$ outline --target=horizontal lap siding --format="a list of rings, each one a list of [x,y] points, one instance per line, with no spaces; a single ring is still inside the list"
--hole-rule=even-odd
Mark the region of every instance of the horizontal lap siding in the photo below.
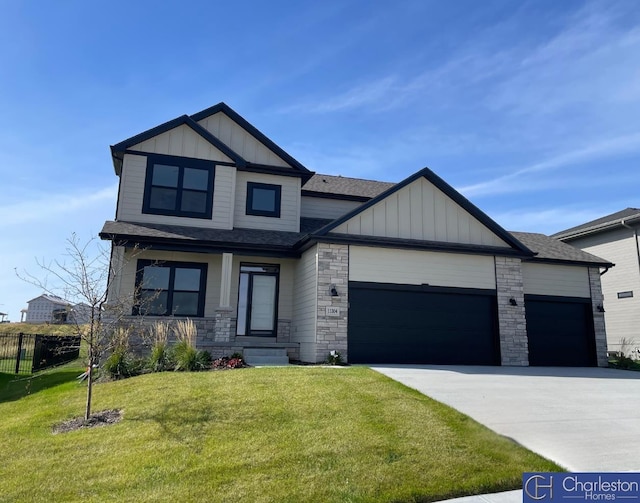
[[[463,288],[496,289],[494,258],[490,256],[472,255],[365,247],[350,246],[350,256],[349,281],[356,281],[414,285],[428,284],[432,286],[442,286]]]
[[[334,232],[359,235],[481,245],[492,246],[506,246],[506,243],[454,201],[424,178],[420,178],[392,194],[335,228]]]
[[[317,257],[316,246],[305,252],[297,262],[295,267],[294,288],[296,301],[294,306],[292,324],[291,341],[300,343],[300,357],[302,361],[315,362],[316,358],[316,322],[317,300]]]
[[[537,264],[524,262],[522,265],[524,293],[527,294],[557,296],[572,297],[591,298],[588,273],[588,268],[585,267],[549,264]]]
[[[121,221],[128,221],[199,227],[226,229],[230,229],[232,225],[233,198],[235,191],[235,167],[217,165],[215,169],[212,219],[202,219],[148,214],[142,213],[147,161],[146,156],[126,154],[124,158],[120,187],[120,194],[117,215],[117,219]]]
[[[243,228],[264,229],[295,232],[299,232],[300,179],[296,177],[280,176],[238,171],[236,181],[235,212],[234,227]],[[281,209],[280,218],[250,215],[246,215],[247,182],[252,182],[281,185]]]
[[[621,339],[635,342],[630,349],[640,345],[640,331],[636,328],[640,326],[640,276],[634,230],[623,228],[571,241],[570,244],[609,261],[616,265],[601,276],[602,291],[604,298],[607,337],[609,350],[616,351],[621,351]],[[618,293],[633,291],[633,297],[618,299]]]
[[[301,217],[314,218],[334,219],[339,217],[358,207],[363,203],[355,201],[349,201],[332,199],[315,197],[302,196],[301,201]]]

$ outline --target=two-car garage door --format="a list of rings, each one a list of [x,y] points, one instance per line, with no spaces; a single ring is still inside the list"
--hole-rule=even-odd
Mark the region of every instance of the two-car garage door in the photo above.
[[[496,300],[495,291],[470,290],[458,288],[445,288],[351,282],[349,289],[349,360],[354,363],[406,363],[441,364],[495,365],[500,363],[498,335],[496,317]]]

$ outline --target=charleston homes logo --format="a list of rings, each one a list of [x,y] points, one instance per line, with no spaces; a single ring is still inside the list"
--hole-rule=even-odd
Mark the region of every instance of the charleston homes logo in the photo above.
[[[588,502],[597,501],[618,501],[622,503],[640,503],[640,473],[541,473],[523,473],[523,503],[541,503],[573,502],[584,501]]]

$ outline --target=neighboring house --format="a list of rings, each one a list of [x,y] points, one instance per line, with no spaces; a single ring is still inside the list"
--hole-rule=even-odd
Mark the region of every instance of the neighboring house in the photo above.
[[[630,352],[640,348],[640,245],[638,239],[638,233],[640,229],[640,208],[626,208],[626,209],[557,233],[553,236],[584,251],[598,255],[617,265],[601,278],[604,299],[605,315],[609,350]],[[627,347],[623,349],[623,338],[627,343]]]
[[[543,235],[507,232],[426,167],[398,184],[313,174],[226,105],[222,103],[191,116],[184,115],[111,147],[115,173],[121,179],[115,221],[107,221],[99,236],[112,242],[112,270],[117,277],[111,286],[110,302],[130,300],[132,318],[144,315],[144,323],[189,316],[198,326],[197,346],[218,355],[239,351],[277,358],[278,354],[306,362],[323,362],[331,350],[337,350],[351,363],[400,363],[538,365],[607,365],[599,271],[612,266],[609,262]]]
[[[69,302],[57,296],[47,294],[43,294],[27,302],[28,306],[25,319],[26,323],[66,323],[68,310],[71,306]]]

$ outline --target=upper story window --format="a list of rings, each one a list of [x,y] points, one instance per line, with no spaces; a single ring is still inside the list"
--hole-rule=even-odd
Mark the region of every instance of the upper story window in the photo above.
[[[207,264],[164,261],[138,260],[136,279],[136,302],[133,311],[133,315],[149,315],[164,316],[168,315],[183,316],[203,316],[206,286]]]
[[[160,155],[149,155],[147,159],[147,165],[143,206],[142,213],[211,219],[212,214],[214,170],[215,165],[211,161]]]
[[[247,182],[246,215],[253,215],[280,218],[281,194],[281,185],[276,185],[252,182]]]

